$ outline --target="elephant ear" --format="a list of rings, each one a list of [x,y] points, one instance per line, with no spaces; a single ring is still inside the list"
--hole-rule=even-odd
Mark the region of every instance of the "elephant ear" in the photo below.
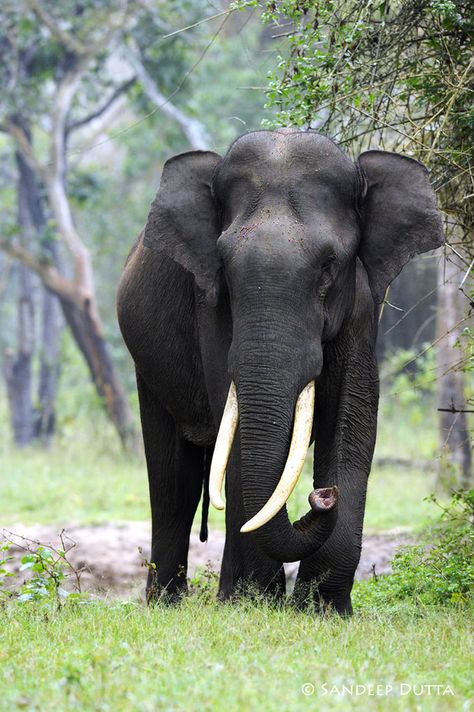
[[[144,232],[144,245],[152,250],[166,254],[185,269],[193,274],[198,287],[203,290],[209,303],[215,304],[217,300],[217,277],[220,266],[216,243],[220,231],[219,224],[219,215],[211,190],[211,182],[214,171],[221,158],[217,153],[205,151],[194,151],[178,155],[168,160],[164,165],[159,189],[151,206]]]
[[[443,244],[444,240],[441,215],[437,208],[435,194],[429,182],[427,169],[416,160],[393,153],[371,150],[360,155],[358,163],[366,182],[366,193],[361,206],[362,232],[359,255],[366,269],[372,294],[377,304],[382,302],[387,288],[403,267],[413,256],[433,249]]]

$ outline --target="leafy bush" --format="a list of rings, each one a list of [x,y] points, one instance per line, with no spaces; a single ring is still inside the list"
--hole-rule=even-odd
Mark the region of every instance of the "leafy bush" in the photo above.
[[[68,553],[76,544],[66,546],[63,533],[60,536],[61,548],[57,548],[46,546],[23,537],[16,537],[21,539],[21,543],[8,541],[3,543],[0,547],[0,603],[8,600],[22,603],[31,602],[40,602],[50,608],[59,608],[67,598],[72,601],[86,597],[81,591],[80,575],[81,571],[76,569],[68,558]],[[19,572],[30,572],[32,576],[18,584],[15,580],[15,574],[10,570],[8,565],[14,561],[11,551],[14,546],[23,549],[25,553],[21,558]],[[64,585],[70,576],[74,581],[72,592],[65,589]],[[5,585],[11,577],[14,583],[9,586]]]
[[[427,530],[420,544],[403,548],[396,555],[392,563],[393,575],[381,577],[374,576],[371,580],[360,584],[355,591],[355,597],[361,605],[384,605],[409,599],[411,603],[426,605],[436,605],[447,606],[472,602],[474,589],[474,490],[464,492],[460,491],[454,493],[448,506],[441,506],[433,494],[429,499],[442,508],[441,519]]]

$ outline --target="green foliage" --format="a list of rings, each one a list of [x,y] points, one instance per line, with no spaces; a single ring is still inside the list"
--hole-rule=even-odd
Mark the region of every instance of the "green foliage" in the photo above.
[[[266,120],[265,126],[292,125],[315,128],[347,145],[356,155],[363,148],[374,146],[399,150],[418,157],[431,168],[445,208],[466,234],[474,219],[469,196],[473,194],[472,173],[472,134],[474,127],[472,103],[472,41],[473,23],[472,4],[467,0],[409,0],[395,4],[384,0],[356,3],[345,0],[286,0],[280,3],[265,1],[264,21],[271,24],[286,40],[274,69],[269,76],[267,107],[276,108],[276,119]],[[472,238],[466,237],[466,244],[470,246]]]
[[[471,326],[463,328],[457,343],[454,345],[459,348],[460,348],[466,357],[461,366],[461,370],[466,373],[474,371],[474,330]]]
[[[464,492],[454,492],[448,506],[440,505],[434,495],[430,496],[431,501],[442,508],[442,519],[427,530],[420,544],[407,547],[397,553],[392,563],[393,575],[373,578],[358,589],[357,598],[361,605],[375,605],[379,606],[392,605],[397,602],[407,600],[412,604],[423,606],[448,606],[466,604],[474,598],[474,490]]]
[[[438,377],[436,371],[436,356],[435,351],[430,344],[424,344],[419,351],[412,349],[400,349],[386,356],[381,369],[381,378],[385,387],[391,395],[395,394],[402,406],[418,405],[422,412],[426,406],[420,398],[435,394]]]
[[[261,34],[261,26],[255,17],[248,12],[241,17],[233,14],[207,52],[205,58],[194,71],[190,79],[192,94],[189,104],[193,111],[205,125],[211,137],[212,144],[219,153],[224,152],[229,144],[240,134],[252,130],[258,130],[264,115],[264,97],[261,88],[265,83],[266,74],[274,62],[273,54],[266,49]]]
[[[8,541],[2,544],[0,551],[6,552],[0,560],[0,599],[14,601],[21,603],[38,603],[50,609],[54,609],[62,606],[66,600],[71,601],[81,600],[85,595],[81,592],[80,581],[80,572],[75,569],[68,559],[68,553],[73,546],[65,546],[64,538],[61,534],[61,545],[65,548],[58,548],[48,547],[22,537],[16,537],[19,541],[12,542]],[[21,558],[20,573],[26,572],[32,574],[24,581],[15,585],[6,586],[7,579],[11,579],[14,575],[7,567],[14,559],[9,553],[14,545],[22,549],[25,553]],[[75,579],[75,591],[69,591],[64,588],[64,584],[72,575]]]
[[[13,573],[6,568],[14,558],[9,554],[10,546],[11,546],[10,542],[5,542],[0,545],[0,602],[4,599],[9,597],[9,591],[5,588],[8,582],[7,579],[13,577]]]
[[[189,592],[193,595],[197,595],[201,601],[209,603],[214,601],[218,592],[218,588],[219,574],[208,566],[202,568],[198,568],[193,576],[189,581]]]

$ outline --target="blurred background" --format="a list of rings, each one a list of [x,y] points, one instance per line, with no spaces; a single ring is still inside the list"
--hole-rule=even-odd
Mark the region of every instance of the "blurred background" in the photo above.
[[[119,334],[115,312],[115,290],[126,256],[143,225],[158,186],[163,162],[175,153],[205,147],[223,153],[231,141],[246,131],[283,124],[310,125],[337,139],[352,157],[371,146],[413,154],[431,166],[442,207],[446,207],[447,247],[412,261],[390,288],[380,323],[378,347],[382,387],[377,448],[370,482],[366,532],[412,531],[424,525],[430,513],[425,497],[434,491],[448,493],[452,488],[467,487],[471,479],[473,382],[472,281],[472,224],[445,190],[446,181],[464,191],[458,205],[467,206],[465,184],[447,177],[443,139],[449,140],[449,110],[438,121],[440,103],[456,105],[448,89],[431,102],[422,133],[418,125],[419,93],[411,104],[409,92],[420,92],[420,85],[410,82],[406,95],[392,91],[409,110],[411,123],[399,131],[382,94],[378,105],[360,78],[358,99],[343,81],[321,97],[323,82],[314,82],[314,72],[346,72],[347,64],[310,66],[305,61],[318,45],[318,24],[301,3],[287,3],[293,11],[278,13],[275,3],[242,3],[243,9],[224,1],[74,0],[3,0],[0,9],[0,420],[0,526],[48,524],[54,527],[149,520],[148,490],[141,441],[133,366]],[[302,511],[308,483],[302,482],[292,500],[293,514]],[[222,531],[223,519],[213,512],[210,525]],[[457,146],[453,160],[462,163],[464,153]],[[336,53],[344,45],[337,36],[333,43]],[[342,122],[336,108],[347,107]],[[384,55],[388,67],[393,46]],[[357,126],[350,112],[359,111]]]

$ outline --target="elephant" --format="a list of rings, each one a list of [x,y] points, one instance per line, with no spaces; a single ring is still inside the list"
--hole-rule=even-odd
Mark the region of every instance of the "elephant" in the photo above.
[[[409,157],[380,150],[365,151],[353,162],[333,140],[315,131],[288,128],[248,132],[235,140],[223,157],[212,151],[190,151],[170,158],[164,165],[160,184],[144,229],[129,254],[118,289],[117,312],[122,335],[135,364],[152,514],[151,562],[155,568],[147,582],[147,599],[178,600],[185,591],[190,530],[202,495],[201,540],[206,540],[209,501],[220,510],[225,506],[221,490],[225,479],[226,534],[218,596],[225,600],[250,590],[280,601],[285,594],[284,562],[300,561],[292,600],[299,606],[352,614],[351,591],[360,556],[367,483],[375,445],[379,387],[375,348],[379,314],[388,286],[412,256],[439,247],[443,241],[442,221],[425,166]],[[314,442],[314,484],[308,512],[292,525],[285,504],[299,477],[309,445]]]

